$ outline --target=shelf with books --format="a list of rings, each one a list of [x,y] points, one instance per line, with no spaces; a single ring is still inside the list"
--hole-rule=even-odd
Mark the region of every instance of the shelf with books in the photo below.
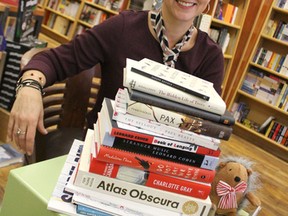
[[[275,0],[269,11],[256,42],[238,85],[237,90],[233,95],[232,102],[228,109],[234,113],[236,123],[234,129],[234,133],[247,139],[265,150],[286,161],[288,160],[287,138],[286,129],[288,125],[288,104],[287,100],[288,96],[288,74],[286,57],[288,53],[287,49],[288,45],[283,36],[286,32],[280,30],[285,28],[284,26],[280,27],[279,23],[288,23],[288,10],[280,9],[277,5],[277,1]],[[272,121],[259,131],[259,128],[269,119]],[[275,131],[270,131],[273,123],[279,128]],[[273,115],[273,122],[271,117]]]
[[[211,38],[213,38],[222,47],[224,55],[224,72],[225,70],[224,78],[222,86],[223,97],[224,97],[225,89],[229,88],[227,84],[230,73],[235,52],[237,48],[243,25],[250,2],[249,0],[238,0],[234,1],[224,0],[211,0],[210,4],[212,8],[210,14],[212,17],[210,30],[211,29],[209,34]],[[222,31],[222,39],[220,39],[220,34]],[[214,37],[216,33],[216,38]],[[214,31],[213,34],[211,31]]]
[[[126,0],[120,1],[101,1],[93,0],[95,1],[83,0],[70,1],[68,0],[46,0],[41,4],[45,12],[45,16],[41,31],[46,35],[57,41],[61,43],[65,43],[69,41],[76,35],[82,32],[86,29],[92,28],[93,26],[98,24],[104,20],[119,13],[121,11],[129,7],[130,1]],[[88,9],[85,19],[83,21],[83,11]],[[60,22],[57,21],[60,19]]]

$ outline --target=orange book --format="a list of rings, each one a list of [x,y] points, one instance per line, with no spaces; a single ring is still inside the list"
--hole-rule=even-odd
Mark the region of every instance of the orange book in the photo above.
[[[227,3],[228,4],[224,4],[223,7],[223,20],[226,22],[230,23],[231,19],[232,20],[234,8],[235,6],[231,4]]]

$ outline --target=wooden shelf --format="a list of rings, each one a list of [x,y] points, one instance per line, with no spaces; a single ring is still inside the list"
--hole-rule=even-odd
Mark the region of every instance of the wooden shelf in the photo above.
[[[284,10],[275,6],[277,1],[274,0],[273,6],[269,9],[262,26],[254,46],[241,77],[229,107],[230,111],[237,104],[244,103],[248,106],[247,113],[249,113],[243,117],[249,122],[253,122],[259,125],[263,124],[270,116],[274,116],[276,121],[284,131],[284,133],[274,132],[274,129],[265,128],[269,131],[264,135],[248,127],[244,126],[244,124],[237,122],[234,132],[235,134],[248,140],[251,142],[283,160],[288,161],[288,148],[281,143],[282,137],[287,136],[285,132],[288,125],[288,112],[278,107],[280,105],[273,102],[284,96],[279,94],[279,98],[273,99],[273,92],[270,93],[271,97],[270,101],[264,100],[266,99],[260,96],[255,89],[255,96],[250,92],[248,93],[243,90],[244,81],[248,72],[251,72],[252,69],[257,71],[267,77],[273,78],[275,85],[281,82],[288,84],[288,76],[277,71],[267,67],[266,65],[260,62],[255,62],[255,56],[257,55],[257,51],[261,48],[268,50],[275,54],[285,57],[288,53],[288,42],[269,36],[267,29],[267,25],[270,20],[284,21],[288,21],[288,10]],[[269,132],[275,136],[278,136],[273,140],[268,137]],[[267,55],[262,55],[266,57],[268,62],[271,58]],[[281,90],[280,84],[277,90]],[[258,82],[255,86],[260,86]],[[240,122],[244,121],[241,117]],[[287,89],[284,84],[284,89]],[[261,79],[260,74],[258,78]],[[245,87],[250,86],[246,84]],[[273,125],[273,122],[269,123]]]

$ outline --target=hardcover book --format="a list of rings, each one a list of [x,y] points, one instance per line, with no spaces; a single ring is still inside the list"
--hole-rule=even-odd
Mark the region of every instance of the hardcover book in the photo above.
[[[165,136],[171,139],[178,140],[184,142],[194,143],[201,146],[215,150],[219,148],[220,140],[215,138],[194,133],[190,131],[184,130],[152,121],[138,117],[128,114],[124,114],[114,109],[114,101],[105,97],[102,104],[102,112],[106,113],[106,116],[110,117],[111,121],[110,121],[113,125],[113,121],[121,122],[127,124],[156,133],[159,136]]]
[[[139,102],[150,105],[169,110],[182,113],[193,116],[195,116],[218,123],[231,126],[235,124],[235,120],[232,114],[227,109],[223,115],[220,115],[196,108],[182,104],[169,100],[149,94],[135,90],[130,90],[132,91],[129,91],[130,100]]]
[[[160,97],[174,101],[204,110],[221,115],[223,115],[226,109],[226,105],[221,97],[212,86],[207,84],[207,91],[201,91],[209,94],[209,100],[205,100],[199,97],[183,91],[178,89],[174,86],[167,85],[162,83],[153,79],[154,78],[144,76],[134,72],[132,70],[133,67],[137,67],[138,62],[134,61],[130,59],[127,59],[127,64],[125,69],[124,67],[123,80],[123,86],[127,87],[130,91],[135,89],[140,91]],[[184,82],[182,86],[185,86]]]
[[[203,99],[208,101],[210,98],[210,93],[213,88],[213,83],[210,82],[197,77],[187,73],[185,73],[174,68],[168,67],[165,65],[151,60],[146,58],[145,58],[138,62],[130,60],[132,59],[127,59],[126,65],[127,69],[133,72],[149,78],[171,87],[178,89],[182,91]]]
[[[118,112],[126,113],[142,118],[150,120],[167,125],[200,134],[212,137],[219,139],[228,140],[232,133],[232,127],[202,119],[197,117],[175,112],[155,106],[150,105],[130,100],[128,91],[125,87],[125,89],[119,89],[116,95],[115,100],[115,110]]]
[[[79,168],[77,171],[74,183],[74,185],[80,187],[88,189],[94,191],[129,200],[144,204],[150,206],[167,210],[178,213],[188,214],[203,215],[207,215],[211,206],[209,195],[207,199],[200,199],[183,195],[159,190],[141,185],[137,185],[129,182],[111,178],[101,175],[89,173],[90,166],[88,165],[89,157],[82,167],[81,165],[82,159],[81,160]]]

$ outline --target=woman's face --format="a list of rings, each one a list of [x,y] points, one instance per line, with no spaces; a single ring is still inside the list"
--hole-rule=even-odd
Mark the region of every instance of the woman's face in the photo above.
[[[168,15],[170,16],[170,18],[176,19],[180,21],[192,21],[195,17],[199,15],[206,9],[208,4],[211,0],[163,0],[162,11]]]

